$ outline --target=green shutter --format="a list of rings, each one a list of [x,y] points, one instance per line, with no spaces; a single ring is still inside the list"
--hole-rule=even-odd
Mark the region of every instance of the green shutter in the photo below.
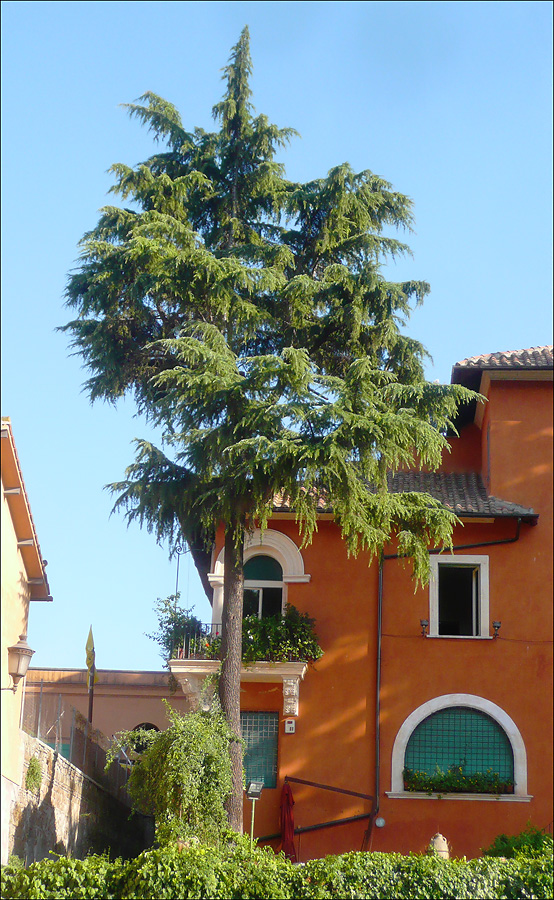
[[[275,788],[277,775],[277,759],[279,714],[275,712],[241,712],[241,731],[242,737],[246,744],[244,762],[246,785],[252,780],[263,780],[265,788]]]
[[[262,555],[260,556],[255,556],[248,560],[244,565],[244,579],[251,581],[272,581],[283,582],[283,573],[282,568],[277,560],[268,556]]]
[[[409,739],[405,756],[405,767],[415,771],[434,775],[438,766],[445,774],[450,766],[461,766],[464,774],[485,773],[490,769],[504,779],[513,781],[514,773],[513,751],[506,733],[491,717],[480,711],[465,707],[451,707],[434,713],[418,725]]]

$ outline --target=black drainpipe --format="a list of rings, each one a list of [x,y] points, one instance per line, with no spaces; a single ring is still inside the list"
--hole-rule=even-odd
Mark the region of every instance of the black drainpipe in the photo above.
[[[381,676],[382,632],[383,584],[383,564],[385,560],[391,560],[401,558],[399,554],[381,554],[379,561],[378,592],[378,615],[376,692],[376,729],[375,752],[376,767],[375,772],[375,789],[374,814],[370,826],[372,828],[379,811],[380,799],[380,698]],[[463,550],[495,545],[507,544],[517,542],[520,536],[521,518],[518,516],[515,536],[510,538],[454,546],[452,550]],[[440,547],[429,550],[429,554],[437,554],[443,551]]]
[[[384,556],[381,552],[379,560],[378,581],[378,613],[377,656],[376,689],[376,731],[375,762],[376,766],[375,785],[374,816],[373,823],[379,812],[380,798],[380,699],[381,677],[382,623],[383,587],[384,565]]]

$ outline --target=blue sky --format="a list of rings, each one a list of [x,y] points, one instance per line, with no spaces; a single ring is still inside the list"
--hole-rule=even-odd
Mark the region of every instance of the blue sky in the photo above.
[[[222,96],[221,70],[245,23],[251,31],[253,105],[278,125],[295,127],[301,135],[283,156],[290,179],[311,180],[346,160],[357,170],[370,169],[413,198],[417,232],[407,239],[415,255],[393,267],[391,277],[429,280],[433,291],[407,328],[433,355],[427,377],[448,382],[455,361],[480,353],[552,343],[551,221],[552,6],[550,2],[213,2],[4,2],[2,8],[2,413],[10,418],[55,602],[32,605],[29,632],[35,666],[84,667],[86,637],[92,621],[99,668],[158,669],[160,662],[155,645],[144,636],[156,628],[152,604],[175,590],[176,564],[148,533],[110,513],[112,502],[103,485],[120,479],[133,457],[132,438],[151,436],[129,402],[114,407],[90,404],[81,389],[85,376],[78,359],[69,356],[66,337],[54,330],[71,318],[62,301],[66,279],[77,258],[79,238],[95,224],[111,183],[107,170],[114,162],[137,164],[153,152],[151,137],[120,107],[150,89],[176,104],[186,127],[212,128],[211,108]],[[184,599],[205,621],[211,615],[187,556],[181,558],[179,584]]]

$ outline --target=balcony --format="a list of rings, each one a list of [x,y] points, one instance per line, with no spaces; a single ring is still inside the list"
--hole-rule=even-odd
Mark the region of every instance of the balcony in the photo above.
[[[289,605],[284,617],[277,616],[260,619],[254,616],[245,617],[243,621],[243,663],[241,671],[241,682],[270,683],[283,683],[283,715],[297,717],[299,704],[299,686],[306,673],[309,662],[320,658],[322,654],[315,632],[313,619]],[[195,701],[199,699],[204,679],[208,676],[216,674],[220,666],[221,624],[204,624],[197,621],[192,621],[175,640],[168,668],[185,694]]]

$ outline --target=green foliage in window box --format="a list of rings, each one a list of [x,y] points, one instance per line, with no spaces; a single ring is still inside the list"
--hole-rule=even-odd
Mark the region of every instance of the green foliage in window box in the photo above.
[[[496,837],[492,844],[487,848],[483,850],[483,855],[489,857],[502,857],[508,859],[524,856],[533,857],[544,855],[553,855],[553,836],[530,825],[518,835],[510,835],[502,834]]]
[[[344,898],[390,898],[394,900],[423,900],[468,898],[482,900],[490,898],[549,898],[553,897],[552,856],[545,848],[535,857],[523,856],[507,860],[490,858],[444,860],[428,856],[354,852],[294,865],[270,850],[255,848],[251,853],[247,837],[227,834],[218,848],[192,843],[180,849],[174,844],[146,851],[130,862],[93,856],[82,861],[65,859],[35,863],[22,871],[7,866],[2,869],[2,897],[6,900],[33,900],[37,898],[117,898],[121,900],[147,898],[237,898],[271,897],[277,900],[338,900]]]
[[[322,657],[323,652],[318,642],[314,619],[289,604],[283,617],[279,615],[260,619],[256,615],[247,616],[243,619],[242,634],[242,659],[244,663],[263,661],[281,662],[314,661]],[[205,639],[207,658],[218,658],[221,644],[220,638],[209,638]]]
[[[462,765],[451,765],[444,773],[437,764],[434,775],[406,768],[403,770],[404,790],[412,792],[441,793],[485,793],[498,795],[505,794],[514,794],[514,781],[506,779],[489,769],[484,773],[464,773]]]
[[[40,761],[35,755],[29,759],[28,767],[25,778],[25,786],[26,790],[37,793],[40,789],[42,781],[42,769]]]

